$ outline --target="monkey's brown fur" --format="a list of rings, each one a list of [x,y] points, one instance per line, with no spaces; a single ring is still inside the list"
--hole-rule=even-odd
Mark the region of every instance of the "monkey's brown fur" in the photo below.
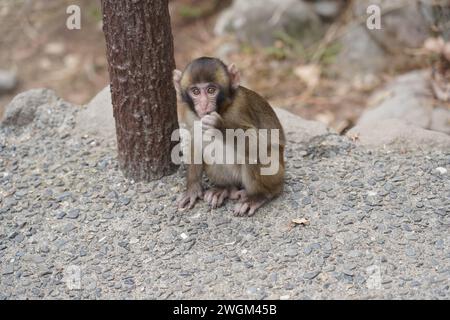
[[[187,172],[187,191],[180,203],[180,207],[184,207],[189,200],[189,208],[192,208],[197,198],[201,198],[203,194],[201,184],[203,170],[205,171],[212,183],[219,188],[208,191],[205,198],[213,207],[220,206],[226,197],[240,200],[234,212],[238,215],[252,215],[262,205],[282,192],[284,179],[284,153],[285,139],[282,127],[274,111],[265,99],[251,90],[239,85],[239,74],[234,65],[228,67],[219,60],[212,58],[199,58],[205,60],[197,64],[195,59],[186,69],[183,74],[175,69],[174,74],[174,82],[178,95],[178,119],[181,126],[192,130],[193,122],[201,120],[196,112],[192,102],[186,97],[188,88],[199,83],[213,83],[220,86],[222,96],[221,103],[217,103],[214,121],[214,128],[224,131],[226,129],[279,129],[279,141],[271,141],[269,137],[268,153],[270,157],[271,143],[279,152],[279,171],[273,175],[261,175],[261,163],[249,164],[247,160],[244,164],[217,164],[209,165],[189,164]],[[246,146],[246,160],[248,157],[248,146]]]

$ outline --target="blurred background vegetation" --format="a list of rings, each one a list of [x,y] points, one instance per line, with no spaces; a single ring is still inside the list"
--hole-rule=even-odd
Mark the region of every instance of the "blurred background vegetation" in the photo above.
[[[183,68],[188,61],[199,56],[217,56],[227,62],[235,62],[242,71],[244,84],[267,98],[273,106],[285,108],[308,119],[320,120],[342,133],[352,126],[367,106],[366,101],[369,94],[397,75],[413,70],[426,68],[437,69],[436,84],[445,92],[441,98],[446,99],[450,53],[445,51],[449,40],[450,1],[317,0],[247,0],[170,0],[169,7],[171,15],[177,67]],[[0,117],[5,106],[18,93],[31,88],[46,87],[55,90],[59,96],[76,104],[85,104],[99,91],[108,84],[108,77],[100,1],[84,0],[0,0],[0,69],[14,75],[16,84],[0,93]],[[372,2],[382,7],[382,30],[371,31],[366,28],[367,8]],[[74,4],[81,6],[82,30],[67,30],[66,25],[66,7]]]

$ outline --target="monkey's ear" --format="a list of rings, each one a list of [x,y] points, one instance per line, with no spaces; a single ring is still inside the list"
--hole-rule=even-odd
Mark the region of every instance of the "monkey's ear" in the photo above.
[[[228,66],[228,71],[230,75],[231,81],[231,85],[233,89],[237,89],[240,85],[240,73],[235,64],[233,63]]]
[[[177,93],[181,93],[181,84],[182,72],[179,70],[175,69],[174,71],[173,69],[173,80],[174,86],[177,92]]]

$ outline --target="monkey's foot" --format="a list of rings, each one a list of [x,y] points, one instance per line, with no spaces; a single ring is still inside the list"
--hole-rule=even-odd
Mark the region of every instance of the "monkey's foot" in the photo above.
[[[230,193],[229,189],[225,188],[212,188],[205,192],[204,200],[213,208],[216,208],[221,206],[223,204],[224,200],[230,197]]]
[[[234,215],[237,216],[253,216],[258,208],[259,208],[263,205],[268,201],[268,199],[264,197],[257,197],[259,198],[250,199],[246,199],[237,203],[234,210]]]
[[[201,186],[195,186],[197,187],[192,187],[186,191],[186,192],[181,198],[178,203],[178,208],[180,209],[184,209],[188,204],[188,209],[192,209],[194,206],[197,199],[199,199],[203,198],[203,192]]]
[[[246,190],[244,189],[238,190],[238,189],[234,187],[232,188],[231,188],[229,192],[230,192],[229,198],[234,200],[238,200],[242,201],[246,200],[248,196]]]

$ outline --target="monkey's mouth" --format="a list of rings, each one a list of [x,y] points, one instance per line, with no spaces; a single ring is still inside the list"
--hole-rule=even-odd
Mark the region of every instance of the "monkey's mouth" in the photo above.
[[[208,111],[204,112],[199,112],[198,114],[200,118],[202,118],[207,115],[211,114],[213,111]]]

